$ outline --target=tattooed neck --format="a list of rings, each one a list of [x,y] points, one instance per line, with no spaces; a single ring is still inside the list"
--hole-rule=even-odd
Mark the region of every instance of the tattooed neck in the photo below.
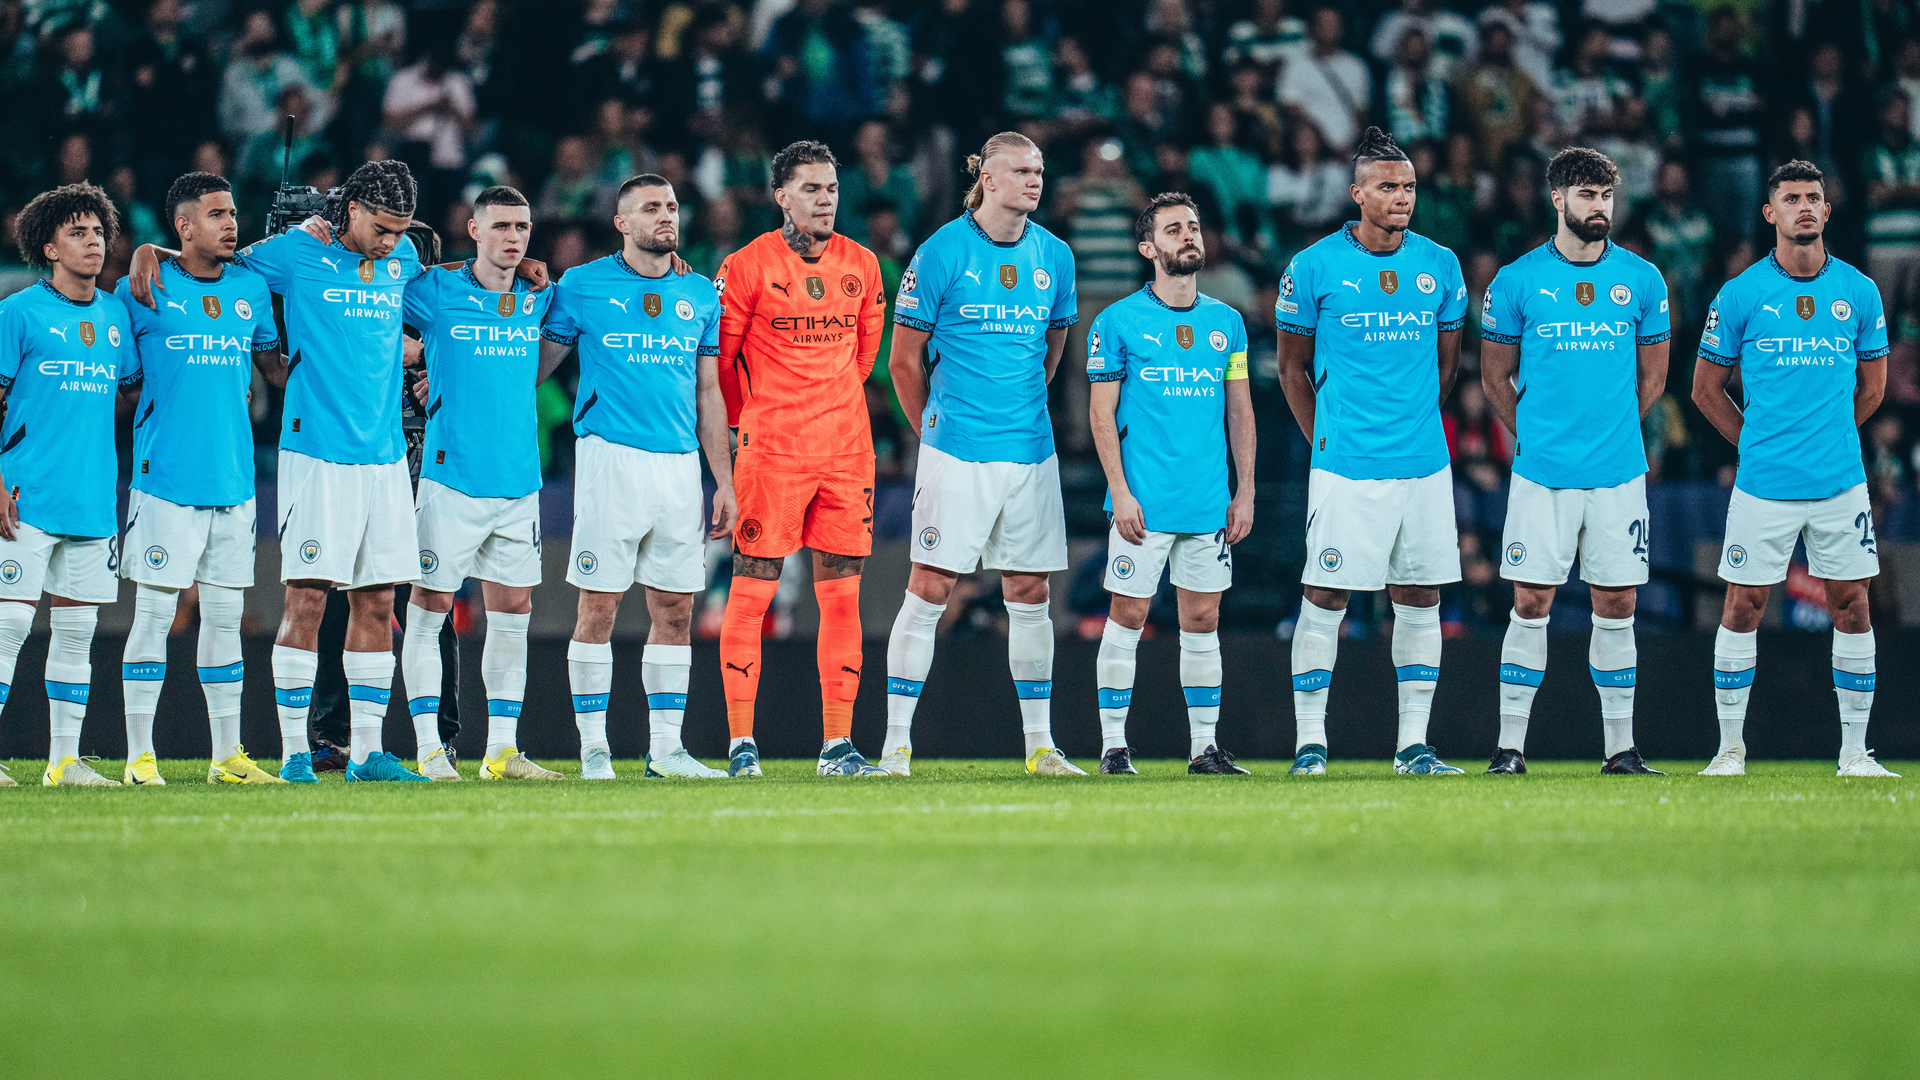
[[[782,237],[790,248],[798,255],[805,257],[810,254],[814,240],[812,236],[800,229],[789,211],[786,215],[781,230]]]

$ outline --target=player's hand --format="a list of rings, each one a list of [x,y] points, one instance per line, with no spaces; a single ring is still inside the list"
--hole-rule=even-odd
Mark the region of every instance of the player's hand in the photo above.
[[[156,249],[150,244],[142,244],[134,251],[128,275],[129,291],[135,300],[157,311],[157,302],[151,290],[164,287],[160,282],[158,273],[160,262]]]
[[[709,539],[719,539],[732,533],[738,514],[737,503],[732,486],[729,484],[718,487],[713,498],[713,510],[711,526],[707,535]]]
[[[1244,496],[1238,496],[1231,501],[1228,509],[1226,531],[1226,543],[1230,545],[1238,543],[1250,533],[1254,518],[1254,504],[1251,493]]]
[[[1146,532],[1143,511],[1137,500],[1129,493],[1121,492],[1113,496],[1112,521],[1123,539],[1132,544],[1139,545],[1143,543]]]
[[[418,368],[424,365],[424,344],[423,339],[402,335],[403,349],[403,367],[410,368]]]
[[[692,267],[676,253],[670,253],[670,266],[675,276],[683,276],[693,271]]]
[[[544,290],[550,283],[546,264],[540,260],[523,259],[516,269],[516,276],[528,282],[532,291],[537,292]]]
[[[17,503],[13,488],[0,485],[0,538],[11,542],[17,539],[16,531],[19,521]]]
[[[330,245],[333,241],[333,230],[331,225],[323,216],[313,215],[306,220],[298,227],[324,244]]]

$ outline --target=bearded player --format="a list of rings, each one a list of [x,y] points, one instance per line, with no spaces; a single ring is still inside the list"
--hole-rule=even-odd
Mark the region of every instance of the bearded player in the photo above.
[[[888,775],[858,753],[849,736],[862,659],[858,585],[871,548],[874,456],[863,386],[876,360],[886,303],[875,254],[833,231],[838,201],[837,161],[825,144],[805,140],[786,147],[771,162],[773,194],[785,220],[780,230],[763,234],[724,261],[715,284],[722,294],[719,382],[738,441],[734,483],[741,521],[734,535],[734,571],[720,642],[731,739],[729,773],[761,775],[753,728],[764,618],[787,558],[804,546],[813,550],[814,589],[819,604],[818,667],[824,718],[818,775]]]

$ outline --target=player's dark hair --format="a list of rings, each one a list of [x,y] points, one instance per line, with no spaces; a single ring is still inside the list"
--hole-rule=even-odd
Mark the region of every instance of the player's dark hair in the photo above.
[[[1791,182],[1812,182],[1821,184],[1824,191],[1824,173],[1812,163],[1804,160],[1792,160],[1777,167],[1769,176],[1766,188],[1766,197],[1769,202],[1781,184]]]
[[[529,202],[523,193],[510,186],[496,184],[485,189],[476,196],[472,205],[475,210],[487,206],[530,206]]]
[[[1136,243],[1149,242],[1156,228],[1158,214],[1161,210],[1176,207],[1184,207],[1194,211],[1197,218],[1199,212],[1197,204],[1193,197],[1183,192],[1163,192],[1152,197],[1148,205],[1136,218],[1133,224],[1133,233]]]
[[[838,160],[825,143],[811,140],[792,142],[773,156],[771,163],[771,188],[775,190],[782,188],[791,180],[798,167],[810,164],[823,164],[838,167]]]
[[[1004,131],[989,138],[978,153],[967,158],[966,165],[968,172],[975,178],[963,201],[967,209],[979,209],[984,203],[984,189],[981,171],[985,163],[997,154],[1010,150],[1039,150],[1030,138],[1018,132]]]
[[[417,206],[417,185],[407,165],[401,161],[389,159],[367,162],[355,170],[342,185],[338,219],[331,222],[337,231],[347,227],[347,202],[357,202],[365,209],[411,218]]]
[[[1548,188],[1553,191],[1559,191],[1572,187],[1610,187],[1618,184],[1620,177],[1618,169],[1614,162],[1604,154],[1587,147],[1569,147],[1558,152],[1548,163],[1546,177]]]
[[[1360,137],[1352,158],[1356,180],[1364,169],[1376,163],[1386,161],[1409,161],[1407,154],[1395,141],[1393,137],[1376,126],[1369,126]]]
[[[117,212],[108,194],[98,186],[83,182],[56,187],[33,197],[19,213],[15,225],[18,248],[25,262],[38,269],[51,270],[51,264],[44,254],[44,246],[52,242],[61,228],[86,215],[96,216],[103,228],[106,243],[110,246],[119,233],[120,224]]]
[[[625,181],[617,191],[615,204],[616,208],[624,206],[628,193],[638,189],[652,187],[671,187],[671,182],[663,176],[653,173],[646,173],[634,176]]]
[[[175,224],[179,206],[183,203],[197,200],[205,194],[232,191],[231,184],[223,177],[211,173],[195,171],[183,175],[175,180],[166,193],[164,208],[165,214],[164,221],[167,227],[173,228],[178,236],[178,230]]]
[[[406,235],[414,244],[419,261],[423,269],[440,263],[442,254],[442,246],[440,238],[431,227],[417,221],[411,223],[406,231]]]

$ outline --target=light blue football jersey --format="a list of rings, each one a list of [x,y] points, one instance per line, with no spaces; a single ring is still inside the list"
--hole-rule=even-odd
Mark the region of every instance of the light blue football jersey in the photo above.
[[[617,253],[568,270],[559,282],[543,335],[562,344],[578,343],[581,377],[575,401],[574,429],[577,436],[596,435],[608,441],[658,453],[685,453],[697,448],[697,388],[698,356],[718,356],[719,299],[711,280],[697,273],[644,277]]]
[[[1667,290],[1661,274],[1650,262],[1608,241],[1600,258],[1590,263],[1571,262],[1551,239],[1500,270],[1484,296],[1481,316],[1483,339],[1520,346],[1516,383],[1519,393],[1514,472],[1548,488],[1596,489],[1624,484],[1647,471],[1638,400],[1638,346],[1656,344],[1671,337]]]
[[[1390,253],[1372,253],[1360,243],[1349,224],[1297,254],[1283,275],[1275,314],[1280,331],[1316,338],[1313,375],[1316,403],[1312,467],[1356,480],[1429,476],[1449,463],[1439,409],[1437,334],[1463,327],[1469,300],[1455,253],[1412,231],[1403,231],[1401,243]]]
[[[1073,256],[1066,243],[1031,221],[1019,239],[1005,244],[992,240],[967,211],[935,232],[919,247],[896,292],[894,322],[932,333],[927,349],[932,381],[921,424],[924,443],[964,461],[1042,462],[1054,453],[1045,368],[1047,331],[1071,326],[1078,318]]]
[[[427,403],[421,476],[477,498],[517,498],[541,489],[535,397],[542,325],[555,295],[554,287],[535,293],[516,276],[508,293],[485,289],[473,274],[471,260],[457,272],[434,267],[406,287],[404,318],[423,333],[430,399]]]
[[[1772,500],[1825,499],[1866,481],[1853,406],[1858,363],[1882,360],[1891,351],[1877,286],[1855,267],[1829,255],[1820,272],[1808,280],[1790,276],[1772,253],[1724,285],[1709,310],[1700,345],[1700,357],[1727,367],[1738,364],[1745,401],[1736,486],[1751,495]]]
[[[1122,381],[1116,415],[1123,468],[1131,493],[1140,502],[1147,529],[1158,532],[1211,534],[1225,527],[1229,501],[1225,399],[1227,382],[1248,379],[1247,338],[1243,320],[1234,308],[1202,294],[1191,307],[1170,307],[1149,286],[1105,308],[1095,319],[1088,337],[1088,376],[1092,382]],[[1105,506],[1112,512],[1111,492]]]
[[[335,242],[324,245],[302,230],[296,229],[242,249],[240,259],[259,273],[284,301],[289,371],[279,448],[322,460],[346,464],[379,464],[402,460],[406,451],[400,416],[402,311],[405,286],[422,271],[412,240],[403,236],[387,258],[368,260]]]
[[[8,389],[4,423],[0,425],[0,479],[17,493],[20,520],[50,534],[94,538],[118,533],[117,492],[118,456],[115,444],[115,406],[119,388],[133,381],[134,350],[127,310],[120,300],[100,289],[88,304],[78,304],[43,280],[0,301],[0,386]]]
[[[122,279],[115,292],[129,313],[135,350],[134,369],[143,386],[133,419],[132,488],[182,506],[219,507],[238,505],[255,496],[254,440],[249,406],[253,352],[274,350],[280,345],[269,286],[260,274],[236,262],[222,266],[220,276],[208,280],[189,275],[174,258],[161,265],[159,285],[153,294],[158,312],[131,298],[129,279]]]

